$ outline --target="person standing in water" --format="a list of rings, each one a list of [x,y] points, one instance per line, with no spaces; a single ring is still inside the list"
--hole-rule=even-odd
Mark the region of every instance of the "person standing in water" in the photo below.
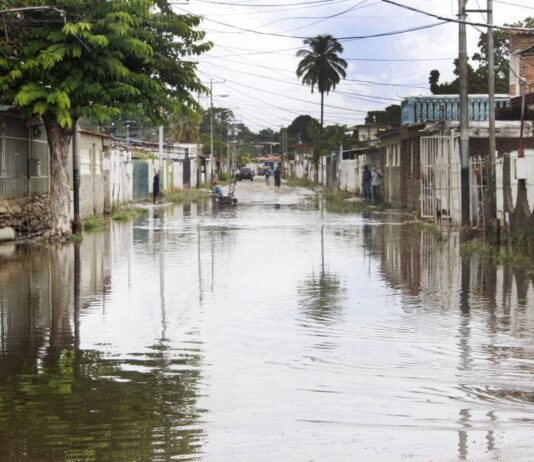
[[[275,170],[274,175],[275,191],[279,191],[281,184],[281,169],[279,164]]]
[[[158,200],[159,196],[160,189],[159,180],[159,172],[155,170],[155,174],[153,180],[153,204],[156,204]]]

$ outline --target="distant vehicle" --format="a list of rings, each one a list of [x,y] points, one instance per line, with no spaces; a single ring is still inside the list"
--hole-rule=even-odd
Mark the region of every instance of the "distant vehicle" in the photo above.
[[[250,168],[244,167],[240,169],[239,174],[237,177],[237,178],[239,181],[247,179],[251,179],[249,180],[253,181],[254,174],[252,170]]]

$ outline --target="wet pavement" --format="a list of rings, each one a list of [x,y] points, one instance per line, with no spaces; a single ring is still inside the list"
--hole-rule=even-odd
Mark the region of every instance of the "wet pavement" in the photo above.
[[[0,245],[0,461],[159,461],[182,460],[231,461],[462,461],[534,461],[534,276],[528,269],[495,266],[478,257],[460,259],[458,236],[442,236],[417,228],[408,217],[397,213],[346,215],[331,214],[315,195],[304,189],[284,187],[277,193],[257,176],[254,182],[237,183],[238,206],[214,208],[210,202],[151,210],[133,223],[111,223],[108,232],[87,233],[81,245],[49,246],[41,244]]]

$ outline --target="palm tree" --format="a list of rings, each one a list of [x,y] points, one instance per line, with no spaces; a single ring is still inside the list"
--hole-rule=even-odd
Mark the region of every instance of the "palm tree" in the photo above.
[[[309,46],[310,49],[302,49],[297,52],[297,57],[303,58],[299,63],[296,72],[298,78],[301,79],[303,84],[311,85],[311,90],[313,94],[315,84],[321,94],[321,129],[323,125],[324,99],[324,93],[327,93],[338,84],[341,78],[345,78],[346,74],[345,70],[348,63],[337,55],[343,52],[343,47],[335,38],[330,35],[319,35],[313,38],[304,39],[304,44]]]

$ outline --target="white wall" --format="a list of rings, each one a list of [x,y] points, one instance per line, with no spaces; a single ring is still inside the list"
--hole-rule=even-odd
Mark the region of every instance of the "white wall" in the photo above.
[[[104,162],[104,169],[109,169],[110,192],[112,204],[120,204],[127,203],[133,200],[133,165],[130,153],[120,147],[114,147],[110,152],[110,158]]]

